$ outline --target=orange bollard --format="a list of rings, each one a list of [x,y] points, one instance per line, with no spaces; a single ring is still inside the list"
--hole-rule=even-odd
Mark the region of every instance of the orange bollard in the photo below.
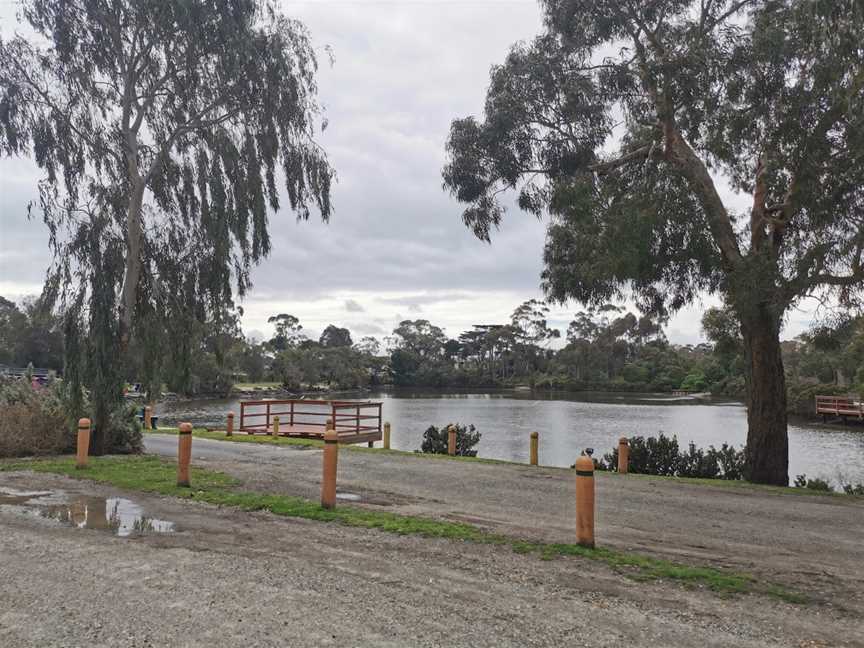
[[[539,432],[533,431],[530,435],[530,465],[537,466],[538,464],[539,436]]]
[[[326,509],[331,509],[335,508],[336,500],[336,485],[338,454],[338,434],[331,419],[327,421],[327,426],[324,436],[325,445],[323,455],[323,471],[321,489],[321,506]]]
[[[456,429],[452,424],[448,428],[448,454],[452,456],[456,456],[457,444],[457,433]]]
[[[144,430],[152,430],[152,410],[151,406],[146,406],[144,409]]]
[[[279,436],[279,427],[280,423],[278,415],[273,417],[272,434],[275,438]]]
[[[91,433],[91,421],[87,418],[81,418],[78,423],[77,440],[76,469],[82,469],[87,468],[88,462],[90,437]]]
[[[178,444],[178,460],[177,464],[178,470],[177,485],[183,487],[190,487],[190,470],[192,439],[192,427],[191,423],[181,423],[179,427]]]
[[[618,474],[627,474],[629,469],[629,443],[627,437],[622,437],[619,439],[618,456]]]
[[[594,548],[594,512],[595,504],[594,481],[594,465],[591,457],[583,455],[578,458],[575,463],[576,475],[576,503],[577,543],[585,547]]]
[[[234,412],[229,411],[227,415],[226,434],[227,438],[233,436],[234,422]]]
[[[383,448],[389,451],[390,447],[391,425],[389,422],[385,422],[383,428]]]

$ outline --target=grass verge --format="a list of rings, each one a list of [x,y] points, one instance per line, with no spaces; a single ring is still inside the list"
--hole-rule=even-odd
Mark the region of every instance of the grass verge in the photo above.
[[[651,557],[604,548],[593,549],[571,544],[526,541],[488,532],[474,525],[344,506],[329,510],[302,498],[253,492],[241,490],[239,481],[224,473],[192,467],[191,480],[194,488],[176,487],[176,464],[154,456],[91,458],[89,468],[77,470],[73,458],[0,462],[0,471],[28,470],[62,475],[104,483],[120,488],[193,500],[250,511],[268,511],[277,515],[369,528],[402,535],[412,535],[505,546],[520,554],[535,554],[547,560],[563,556],[574,556],[603,563],[625,576],[638,580],[667,580],[707,589],[722,595],[746,593],[759,593],[797,604],[807,603],[806,597],[775,584],[759,582],[753,575],[712,568],[689,566]]]

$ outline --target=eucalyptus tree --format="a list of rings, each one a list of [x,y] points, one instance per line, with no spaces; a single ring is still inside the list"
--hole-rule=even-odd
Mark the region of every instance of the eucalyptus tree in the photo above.
[[[738,317],[747,360],[748,394],[747,476],[754,481],[785,485],[789,479],[786,398],[779,334],[785,313],[808,294],[830,295],[844,305],[861,297],[864,263],[864,5],[858,0],[541,0],[546,29],[534,41],[514,46],[503,64],[493,68],[482,121],[471,117],[453,121],[447,146],[449,158],[443,172],[445,187],[467,205],[462,220],[485,241],[505,213],[499,198],[506,189],[518,190],[518,206],[534,214],[551,213],[545,253],[544,286],[550,298],[598,304],[631,293],[644,311],[668,314],[708,292],[722,295]],[[746,200],[746,205],[731,199],[734,192]]]
[[[275,325],[275,335],[269,342],[270,347],[278,351],[282,351],[288,348],[295,347],[305,339],[305,335],[302,331],[303,327],[300,323],[299,318],[290,314],[282,313],[268,318],[268,323]]]
[[[319,338],[319,344],[323,347],[351,347],[353,343],[349,329],[336,326],[332,324],[326,327]]]
[[[49,275],[55,294],[86,313],[88,372],[97,398],[95,452],[103,451],[102,428],[108,422],[107,399],[120,396],[118,367],[132,336],[159,325],[169,313],[204,321],[208,313],[218,313],[248,288],[250,268],[270,251],[267,217],[285,201],[300,220],[317,211],[325,221],[331,213],[330,190],[333,172],[316,139],[323,123],[316,97],[316,59],[307,30],[300,22],[282,16],[270,0],[21,0],[19,17],[32,39],[17,35],[0,43],[0,150],[7,154],[32,157],[41,170],[38,206],[48,227],[55,260]],[[164,338],[151,353],[165,353]]]

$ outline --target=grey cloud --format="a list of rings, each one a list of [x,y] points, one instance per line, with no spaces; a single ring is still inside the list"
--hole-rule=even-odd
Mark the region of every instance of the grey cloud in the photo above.
[[[356,301],[352,299],[349,299],[344,302],[344,307],[346,311],[356,313],[360,313],[365,312],[365,308]]]
[[[388,333],[388,331],[381,327],[374,324],[366,323],[359,323],[361,324],[356,324],[350,327],[351,332],[363,335],[369,335],[371,336],[384,335]]]
[[[409,315],[418,313],[456,334],[451,322],[437,314],[451,302],[493,292],[514,294],[511,310],[522,300],[538,296],[546,226],[520,211],[510,197],[508,213],[491,246],[476,239],[461,223],[462,206],[441,189],[441,168],[445,160],[444,146],[452,119],[481,113],[491,65],[502,62],[512,42],[533,38],[540,26],[540,10],[536,2],[510,3],[504,10],[486,3],[431,2],[339,3],[283,3],[284,12],[305,22],[322,61],[319,74],[320,97],[330,124],[320,139],[337,171],[339,180],[333,189],[334,215],[328,225],[314,220],[298,223],[294,215],[285,209],[269,217],[273,252],[252,274],[253,288],[246,300],[258,313],[267,313],[269,302],[299,306],[340,295],[333,305],[350,329],[361,334],[386,334],[405,316],[381,317],[390,305]],[[40,285],[50,260],[46,229],[39,219],[26,221],[26,204],[34,195],[38,174],[29,160],[0,160],[0,281],[22,286]],[[13,7],[0,5],[0,30],[4,35],[15,27]],[[359,321],[363,306],[345,296],[361,294],[371,322]],[[332,45],[336,63],[327,66],[322,47]],[[262,322],[248,322],[266,330],[266,316]],[[373,300],[375,294],[400,294]]]

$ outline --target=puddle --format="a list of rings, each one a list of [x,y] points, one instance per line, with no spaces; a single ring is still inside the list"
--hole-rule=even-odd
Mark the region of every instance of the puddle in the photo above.
[[[361,501],[361,496],[357,494],[353,493],[343,492],[337,492],[336,498],[340,500],[351,501]]]
[[[79,528],[105,530],[122,537],[152,533],[170,533],[176,531],[176,523],[147,516],[143,508],[132,500],[116,497],[105,498],[82,496],[62,497],[62,493],[46,491],[29,492],[0,488],[0,505],[22,506],[28,513]]]
[[[53,494],[49,491],[23,491],[15,489],[4,488],[0,488],[0,505],[23,505],[36,498],[44,498]]]

